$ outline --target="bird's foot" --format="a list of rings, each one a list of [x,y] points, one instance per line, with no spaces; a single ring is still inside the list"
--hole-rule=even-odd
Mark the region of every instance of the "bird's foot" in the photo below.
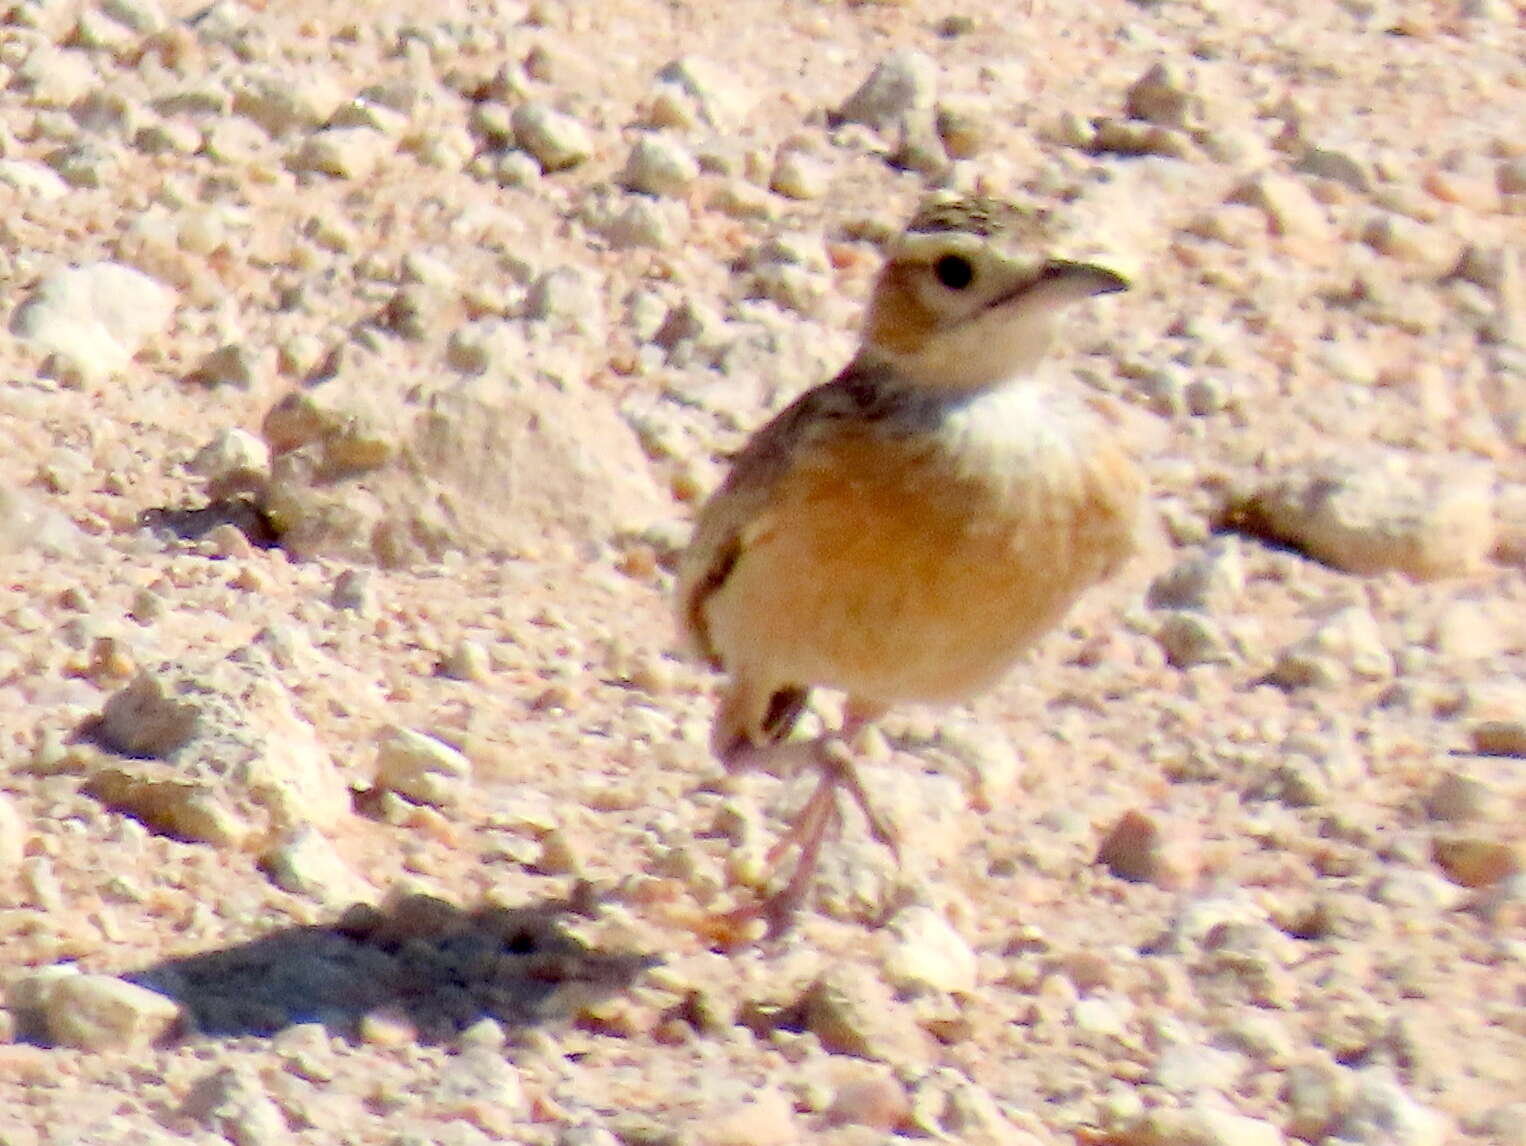
[[[824,737],[810,745],[819,776],[817,787],[785,833],[772,845],[765,857],[766,868],[774,869],[793,848],[800,851],[788,879],[780,888],[755,901],[713,918],[708,931],[728,946],[744,945],[758,938],[776,938],[788,932],[807,897],[827,838],[842,825],[837,793],[839,787],[846,788],[864,814],[872,837],[890,850],[898,865],[901,861],[898,837],[892,825],[877,812],[857,771],[847,744],[839,737]],[[760,920],[765,925],[763,935],[753,935]]]

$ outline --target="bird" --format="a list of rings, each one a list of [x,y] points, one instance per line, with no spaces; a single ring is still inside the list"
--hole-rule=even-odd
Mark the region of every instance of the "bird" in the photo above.
[[[867,728],[895,705],[964,703],[990,688],[1092,587],[1112,575],[1136,549],[1145,480],[1112,424],[1081,384],[1039,369],[1067,305],[1128,289],[1127,279],[1103,265],[1054,255],[1046,214],[1006,200],[943,194],[924,201],[887,247],[869,299],[857,351],[836,377],[803,393],[745,441],[721,484],[700,508],[677,574],[677,622],[688,648],[724,676],[709,746],[729,773],[758,766],[769,753],[794,749],[820,774],[813,793],[766,856],[769,877],[793,848],[799,853],[783,885],[724,917],[733,926],[761,919],[773,936],[788,930],[808,894],[824,843],[841,826],[840,790],[857,802],[872,836],[901,859],[896,831],[875,807],[855,764]],[[816,688],[845,694],[841,726],[805,743],[789,741]]]

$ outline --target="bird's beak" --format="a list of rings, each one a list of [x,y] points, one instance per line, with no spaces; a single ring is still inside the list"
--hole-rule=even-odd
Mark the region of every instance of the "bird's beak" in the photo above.
[[[997,298],[992,306],[1011,307],[1031,313],[1051,312],[1068,304],[1090,297],[1127,290],[1129,282],[1116,272],[1094,264],[1052,258],[1043,263],[1036,272],[1026,270],[1017,274],[1012,288]]]
[[[1077,299],[1129,290],[1129,283],[1124,277],[1109,269],[1095,264],[1055,259],[1045,263],[1034,285],[1035,289],[1045,289],[1069,299]]]

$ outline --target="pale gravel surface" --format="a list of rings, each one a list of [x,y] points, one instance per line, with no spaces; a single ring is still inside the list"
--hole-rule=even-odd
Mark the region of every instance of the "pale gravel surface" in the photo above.
[[[7,312],[0,428],[0,1143],[686,1143],[731,1146],[921,1138],[994,1143],[1526,1143],[1526,147],[1526,14],[1517,3],[933,3],[267,4],[19,3],[0,26],[0,273]],[[780,944],[716,952],[697,924],[740,897],[803,785],[760,776],[722,783],[705,750],[713,681],[672,654],[668,571],[688,513],[749,427],[842,362],[883,237],[932,182],[1014,196],[1052,210],[1058,244],[1127,269],[1138,289],[1075,319],[1053,368],[1114,396],[1153,482],[1162,527],[1148,554],[971,711],[896,713],[867,773],[910,844],[899,872],[852,817],[798,931]]]

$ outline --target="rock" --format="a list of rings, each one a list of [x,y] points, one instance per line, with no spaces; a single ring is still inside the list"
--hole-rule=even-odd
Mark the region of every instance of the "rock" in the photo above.
[[[1152,1080],[1167,1092],[1176,1095],[1187,1095],[1232,1090],[1235,1079],[1243,1072],[1245,1063],[1242,1057],[1232,1052],[1188,1042],[1169,1043],[1161,1049],[1151,1069]]]
[[[1486,784],[1477,778],[1448,770],[1438,781],[1427,798],[1426,809],[1431,819],[1452,824],[1466,824],[1488,818],[1492,815],[1499,803],[1496,793]]]
[[[851,1079],[837,1086],[825,1114],[826,1123],[833,1126],[848,1125],[864,1126],[887,1134],[899,1128],[910,1113],[910,1103],[904,1086],[893,1076],[877,1072],[867,1076]]]
[[[54,1045],[96,1052],[146,1048],[173,1032],[180,1021],[180,1006],[164,995],[111,976],[95,974],[71,974],[52,977],[34,991],[26,979],[17,983],[11,990],[39,1008],[46,1040]],[[18,1007],[8,996],[8,1005],[14,1011]]]
[[[685,229],[687,221],[687,206],[682,201],[658,200],[642,196],[633,196],[626,203],[610,206],[606,211],[590,210],[584,215],[589,226],[603,237],[613,250],[649,249],[665,250],[674,246]]]
[[[112,750],[130,756],[164,759],[172,755],[191,741],[200,729],[200,707],[167,694],[160,680],[145,672],[139,674],[128,686],[113,694],[105,705],[97,731],[104,743]]]
[[[743,125],[753,104],[752,98],[738,82],[731,71],[706,59],[693,56],[685,56],[671,62],[659,71],[658,80],[692,100],[698,111],[700,121],[720,132],[731,132]]]
[[[1448,1119],[1440,1113],[1424,1106],[1408,1095],[1390,1070],[1384,1067],[1369,1067],[1357,1072],[1355,1089],[1347,1108],[1335,1127],[1333,1136],[1341,1142],[1361,1146],[1441,1146],[1450,1140],[1451,1130]]]
[[[1526,194],[1526,156],[1519,156],[1500,161],[1495,178],[1499,189],[1503,194],[1512,195]]]
[[[1522,869],[1521,858],[1509,843],[1473,836],[1438,837],[1433,844],[1433,855],[1439,867],[1452,882],[1466,888],[1477,889],[1491,886],[1509,878]]]
[[[1148,590],[1147,603],[1156,609],[1204,609],[1235,604],[1243,593],[1246,579],[1242,544],[1235,537],[1218,537],[1153,580]]]
[[[1189,121],[1197,118],[1190,78],[1177,64],[1161,60],[1154,65],[1130,87],[1126,95],[1125,110],[1129,117],[1166,127],[1185,128],[1190,126]]]
[[[488,681],[492,675],[491,660],[485,647],[479,642],[466,638],[461,638],[441,661],[440,670],[445,676],[455,680],[480,684]]]
[[[1274,480],[1252,494],[1238,510],[1247,528],[1299,548],[1316,559],[1347,572],[1372,575],[1397,571],[1421,580],[1463,575],[1481,568],[1493,548],[1496,534],[1491,477],[1487,470],[1441,459],[1423,461],[1394,452],[1326,461]]]
[[[470,793],[472,774],[471,762],[465,755],[431,736],[409,729],[393,726],[381,735],[377,759],[376,785],[399,793],[415,801],[442,807],[454,806],[463,802]]]
[[[536,321],[553,321],[571,326],[584,333],[593,333],[604,325],[603,301],[597,281],[580,268],[566,266],[550,269],[535,280],[526,297],[526,316]]]
[[[246,391],[254,385],[260,372],[260,364],[255,351],[243,343],[230,343],[220,347],[202,359],[194,371],[187,377],[188,381],[211,387],[230,386]]]
[[[206,480],[210,496],[215,500],[235,492],[260,488],[265,480],[270,460],[270,451],[264,442],[253,434],[238,428],[224,428],[194,455],[187,466],[188,471]]]
[[[900,741],[929,765],[960,778],[969,793],[969,805],[979,811],[987,811],[1004,804],[1011,798],[1021,779],[1022,761],[1009,738],[998,730],[977,724],[962,726],[950,721],[940,721],[930,737],[907,736]]]
[[[1283,1146],[1284,1140],[1282,1133],[1274,1124],[1210,1105],[1196,1105],[1180,1109],[1164,1109],[1150,1112],[1132,1132],[1127,1140],[1145,1146]]]
[[[34,108],[67,108],[86,97],[99,81],[99,74],[88,52],[58,48],[42,43],[30,51],[15,72],[14,87],[27,95],[27,102]]]
[[[1178,610],[1166,613],[1156,631],[1155,637],[1170,664],[1180,669],[1205,664],[1228,664],[1233,659],[1230,642],[1218,621],[1194,611]]]
[[[1466,1128],[1472,1133],[1481,1133],[1495,1136],[1493,1140],[1500,1146],[1526,1146],[1526,1100],[1503,1102],[1469,1119],[1470,1124]]]
[[[985,152],[990,145],[993,129],[985,110],[978,105],[939,103],[935,119],[936,131],[946,155],[952,159],[971,159]]]
[[[1233,203],[1244,203],[1260,209],[1266,216],[1273,234],[1319,242],[1334,242],[1334,231],[1324,208],[1300,180],[1268,172],[1256,176],[1240,186],[1228,200]]]
[[[1374,902],[1413,915],[1450,910],[1460,902],[1461,896],[1457,889],[1434,872],[1405,867],[1388,870],[1376,880],[1369,891]]]
[[[447,1118],[465,1118],[505,1138],[511,1136],[514,1123],[523,1118],[528,1111],[530,1101],[525,1092],[518,1067],[505,1059],[502,1051],[490,1047],[470,1046],[460,1054],[446,1060],[431,1095],[441,1115]]]
[[[86,543],[86,537],[70,518],[46,502],[30,493],[0,484],[0,555],[17,554],[28,550],[55,557],[80,554]]]
[[[1133,157],[1150,156],[1178,159],[1190,159],[1194,150],[1190,136],[1179,130],[1139,121],[1106,118],[1097,120],[1090,135],[1090,146],[1093,151]]]
[[[911,1096],[911,1111],[907,1120],[911,1127],[930,1137],[941,1139],[945,1137],[974,1146],[1040,1146],[1040,1138],[1020,1130],[1007,1118],[991,1093],[952,1068],[943,1067],[924,1074]]]
[[[62,197],[68,193],[69,185],[46,165],[26,160],[8,158],[0,160],[0,183],[23,195],[46,201],[54,200]]]
[[[860,87],[851,94],[837,110],[836,119],[841,122],[862,123],[883,133],[896,128],[908,113],[919,110],[931,113],[935,107],[938,73],[938,65],[930,56],[914,50],[904,50],[890,54],[880,61]]]
[[[771,1085],[759,1088],[745,1099],[708,1112],[698,1127],[695,1139],[699,1146],[790,1146],[800,1140],[800,1133],[795,1124],[793,1104],[783,1092]]]
[[[896,166],[918,173],[935,185],[943,184],[951,175],[952,163],[937,129],[935,111],[921,108],[909,111],[900,119],[896,144],[889,161]]]
[[[1310,633],[1281,652],[1270,675],[1272,681],[1285,688],[1338,686],[1355,679],[1383,680],[1393,676],[1394,664],[1376,620],[1365,607],[1349,606],[1319,622]]]
[[[326,907],[341,908],[373,898],[373,889],[348,867],[325,836],[310,825],[304,825],[285,833],[259,861],[273,883],[292,894],[305,896]]]
[[[89,190],[99,189],[109,184],[117,176],[120,165],[120,150],[115,146],[92,139],[82,139],[49,152],[43,159],[71,187]]]
[[[1296,166],[1301,172],[1339,183],[1357,193],[1364,193],[1371,189],[1373,182],[1370,165],[1355,157],[1348,151],[1330,147],[1311,146],[1306,149]]]
[[[1117,820],[1100,845],[1097,859],[1119,878],[1133,882],[1150,883],[1165,887],[1181,887],[1189,880],[1195,867],[1195,853],[1190,840],[1171,841],[1166,838],[1155,818],[1138,810],[1130,810]]]
[[[1354,1073],[1321,1056],[1292,1064],[1286,1072],[1282,1086],[1283,1097],[1289,1109],[1287,1131],[1295,1137],[1310,1142],[1321,1142],[1349,1106],[1356,1089]]]
[[[467,363],[479,373],[444,386],[432,383],[425,397],[411,403],[402,396],[419,378],[402,375],[388,385],[346,375],[326,384],[294,390],[267,413],[263,433],[275,456],[262,507],[285,549],[300,557],[323,556],[395,566],[435,560],[452,551],[541,549],[549,537],[586,540],[640,527],[657,517],[664,502],[633,432],[610,403],[583,387],[585,364],[575,340],[542,338],[527,323],[486,320],[489,337]],[[464,347],[448,351],[458,363]]]
[[[135,759],[104,758],[89,775],[83,790],[103,803],[173,837],[235,847],[266,829],[294,827],[303,823],[332,824],[350,813],[349,788],[309,724],[298,716],[285,689],[271,673],[250,666],[241,650],[228,658],[166,664],[143,672],[110,699],[91,731],[109,750]],[[263,654],[252,652],[247,659],[257,664]]]
[[[542,103],[529,102],[518,105],[512,116],[512,125],[517,144],[540,163],[542,170],[549,173],[571,168],[585,161],[592,152],[592,141],[586,129],[575,119]]]
[[[821,159],[797,149],[782,150],[776,159],[770,178],[769,185],[771,190],[787,198],[798,200],[811,200],[820,198],[826,193],[831,181],[831,170]]]
[[[0,879],[4,878],[19,867],[25,854],[26,827],[11,798],[0,793]]]
[[[369,569],[344,569],[334,581],[329,597],[329,603],[334,609],[354,613],[363,617],[374,616],[377,606],[377,596],[374,577]]]
[[[636,140],[619,180],[631,190],[658,196],[681,196],[700,175],[699,165],[687,149],[675,139],[661,134],[644,134]]]
[[[239,1067],[223,1067],[194,1083],[180,1109],[181,1114],[238,1146],[276,1146],[290,1140],[290,1131],[279,1107],[266,1091],[258,1077]]]
[[[1372,218],[1362,231],[1362,240],[1384,256],[1421,267],[1435,273],[1456,267],[1460,251],[1460,241],[1439,229],[1392,212],[1381,212]]]
[[[160,33],[168,27],[170,21],[158,0],[102,0],[101,9],[109,17],[130,30],[144,36]]]
[[[1520,758],[1526,758],[1526,720],[1492,720],[1481,722],[1473,727],[1470,734],[1473,751],[1481,755]]]
[[[320,128],[327,123],[349,96],[335,78],[315,67],[296,72],[260,71],[247,73],[235,81],[232,108],[234,113],[258,124],[272,137],[279,137],[293,132]]]
[[[175,292],[131,267],[109,262],[100,262],[54,272],[46,277],[14,313],[11,323],[11,332],[31,341],[88,380],[99,380],[123,371],[151,336],[165,329],[176,307]]]
[[[312,172],[348,180],[363,180],[375,173],[387,155],[392,153],[395,144],[384,133],[364,127],[331,127],[309,136],[291,157],[291,168],[298,172]]]
[[[813,983],[799,1002],[805,1028],[816,1035],[825,1051],[894,1064],[925,1062],[929,1049],[928,1038],[907,1009],[897,1004],[885,984],[879,979],[845,967],[831,969]]]
[[[913,992],[926,990],[969,993],[977,986],[977,958],[969,944],[942,915],[927,907],[913,906],[897,911],[889,925],[893,939],[884,957],[883,968],[887,980],[899,990]]]

